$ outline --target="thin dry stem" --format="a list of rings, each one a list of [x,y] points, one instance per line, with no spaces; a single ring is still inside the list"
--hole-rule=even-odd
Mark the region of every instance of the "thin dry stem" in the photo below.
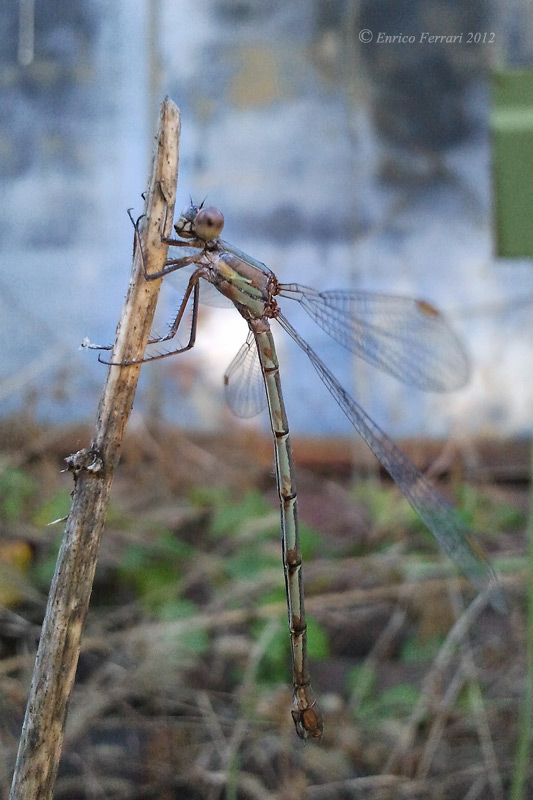
[[[38,649],[10,796],[10,800],[48,800],[52,798],[63,740],[68,702],[76,673],[83,624],[86,617],[112,480],[119,458],[121,443],[133,402],[141,365],[110,367],[100,403],[94,435],[89,449],[81,451],[67,460],[75,481],[71,508],[55,571]],[[173,213],[177,178],[180,119],[178,108],[167,99],[162,103],[159,130],[145,204],[145,217],[140,228],[140,237],[148,271],[155,272],[162,268],[168,249],[161,243],[161,233],[169,237]],[[112,361],[125,361],[142,357],[152,322],[160,285],[160,280],[146,281],[143,272],[142,255],[136,242],[131,281],[118,327]]]
[[[410,717],[389,757],[385,770],[389,774],[397,771],[408,750],[412,747],[416,732],[434,694],[433,688],[454,654],[456,649],[464,639],[469,629],[474,623],[489,601],[487,593],[481,593],[475,598],[459,619],[455,622],[424,680],[423,690],[419,699],[414,708]]]

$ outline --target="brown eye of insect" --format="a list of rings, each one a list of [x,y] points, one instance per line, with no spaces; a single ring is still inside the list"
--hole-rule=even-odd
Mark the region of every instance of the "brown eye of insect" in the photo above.
[[[199,211],[194,220],[194,231],[196,236],[200,239],[205,241],[209,241],[218,237],[223,229],[224,223],[224,218],[220,210],[214,207],[207,207]]]

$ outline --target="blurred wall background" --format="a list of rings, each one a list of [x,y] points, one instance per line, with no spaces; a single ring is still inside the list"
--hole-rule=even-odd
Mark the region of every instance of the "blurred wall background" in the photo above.
[[[0,415],[23,409],[47,421],[93,420],[105,370],[91,353],[78,351],[84,336],[104,345],[111,342],[128,282],[133,234],[125,209],[140,210],[160,101],[166,93],[181,107],[182,135],[177,210],[188,203],[189,195],[220,206],[226,218],[225,238],[270,266],[283,282],[296,281],[316,287],[363,289],[423,296],[447,312],[472,357],[472,378],[467,388],[447,396],[421,395],[354,361],[290,307],[286,312],[378,423],[396,435],[521,434],[530,428],[533,388],[531,378],[533,273],[530,262],[495,261],[492,249],[489,114],[489,72],[498,65],[531,62],[532,14],[525,0],[495,4],[449,0],[343,0],[333,3],[322,0],[198,0],[194,3],[165,0],[2,0],[0,111],[0,174],[2,185],[0,303]],[[195,351],[145,368],[136,408],[198,428],[217,429],[229,419],[222,392],[222,373],[247,334],[242,320],[229,310],[205,308]],[[291,428],[306,433],[346,433],[350,428],[313,371],[279,331],[278,339]],[[170,319],[180,297],[166,287],[158,314],[160,328]]]

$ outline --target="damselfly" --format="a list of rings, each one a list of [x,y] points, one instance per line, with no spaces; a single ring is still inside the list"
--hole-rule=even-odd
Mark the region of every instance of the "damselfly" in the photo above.
[[[167,335],[150,339],[150,345],[174,339],[190,301],[193,312],[187,345],[135,361],[121,362],[119,367],[161,359],[190,350],[195,343],[201,278],[232,302],[249,326],[249,335],[225,374],[226,400],[238,416],[255,416],[267,402],[274,442],[276,476],[280,503],[283,561],[286,585],[293,674],[293,718],[298,736],[320,738],[323,730],[322,717],[311,687],[308,665],[301,554],[298,527],[297,499],[288,423],[281,389],[278,360],[269,321],[276,320],[307,356],[337,403],[443,548],[479,590],[491,590],[494,604],[502,604],[495,575],[485,554],[479,548],[458,513],[346,391],[306,341],[297,332],[280,310],[279,297],[297,301],[319,326],[351,352],[402,381],[424,390],[445,391],[460,387],[468,376],[468,363],[461,344],[441,313],[431,303],[413,298],[356,291],[318,291],[296,283],[282,284],[268,267],[219,238],[225,222],[222,213],[216,208],[190,203],[174,226],[179,239],[163,239],[169,246],[194,248],[194,254],[167,260],[162,270],[145,278],[156,279],[188,266],[194,266],[184,296]],[[264,384],[264,392],[257,391]]]

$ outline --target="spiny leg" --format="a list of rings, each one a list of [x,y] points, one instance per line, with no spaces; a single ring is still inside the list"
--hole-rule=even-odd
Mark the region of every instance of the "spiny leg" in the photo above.
[[[148,272],[146,266],[146,260],[142,246],[142,242],[139,231],[139,223],[144,215],[140,215],[138,219],[134,221],[131,213],[131,209],[128,209],[128,214],[135,230],[135,243],[138,244],[140,250],[144,276],[146,280],[152,280],[160,278],[169,273],[190,265],[196,262],[199,254],[196,254],[177,259],[167,259],[162,269],[153,273]],[[196,241],[198,240],[187,241],[176,239],[171,239],[161,236],[161,242],[174,247],[203,247],[203,243]]]
[[[177,314],[168,334],[163,337],[159,337],[149,340],[147,344],[155,344],[166,341],[173,338],[176,334],[178,330],[188,303],[189,298],[192,292],[193,294],[192,316],[188,343],[183,347],[171,351],[140,359],[134,359],[121,362],[107,361],[98,356],[100,362],[108,365],[125,366],[145,363],[156,360],[160,360],[167,357],[185,352],[191,349],[195,343],[198,317],[199,289],[199,276],[196,271],[191,277]]]
[[[190,279],[185,293],[173,323],[172,324],[167,335],[148,340],[148,344],[163,342],[174,338],[180,326],[191,292],[193,292],[191,331],[188,345],[181,350],[174,352],[182,352],[192,348],[195,342],[198,315],[199,295],[199,276],[196,270]],[[146,360],[154,360],[150,358]]]

